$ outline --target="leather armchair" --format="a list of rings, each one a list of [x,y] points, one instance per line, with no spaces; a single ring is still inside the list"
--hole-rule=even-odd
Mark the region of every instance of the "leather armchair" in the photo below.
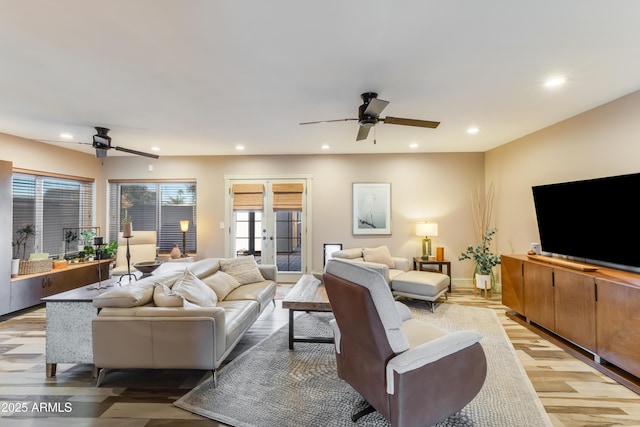
[[[421,426],[432,425],[458,412],[476,396],[484,383],[487,368],[485,355],[480,343],[481,335],[473,331],[458,331],[449,333],[418,319],[413,319],[407,306],[395,301],[384,277],[378,272],[348,261],[333,259],[328,261],[323,279],[335,318],[333,322],[338,376],[351,385],[369,404],[370,408],[354,415],[353,421],[375,409],[395,427]]]

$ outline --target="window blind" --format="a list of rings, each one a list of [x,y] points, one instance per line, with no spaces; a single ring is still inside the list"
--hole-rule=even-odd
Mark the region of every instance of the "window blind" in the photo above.
[[[28,225],[34,225],[36,234],[34,238],[29,238],[25,246],[19,247],[20,257],[28,258],[29,254],[33,252],[44,252],[54,256],[64,253],[64,228],[78,228],[95,226],[95,203],[94,182],[90,180],[66,178],[56,176],[34,173],[14,172],[12,187],[13,215],[13,238],[17,237],[17,231]],[[18,248],[14,247],[15,257]]]
[[[276,211],[302,211],[302,198],[304,187],[302,183],[283,183],[281,184],[272,184],[272,190],[274,195],[273,204],[273,210]]]
[[[262,210],[263,196],[264,188],[263,184],[232,184],[233,202],[233,210]]]

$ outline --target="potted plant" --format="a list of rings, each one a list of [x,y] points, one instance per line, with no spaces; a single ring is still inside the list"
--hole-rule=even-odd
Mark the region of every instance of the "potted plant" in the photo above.
[[[28,224],[16,231],[17,237],[12,241],[13,251],[13,256],[11,268],[11,276],[15,277],[19,275],[20,265],[20,259],[24,260],[27,259],[27,245],[29,238],[34,237],[36,233],[35,226],[32,224]],[[20,252],[22,248],[22,256]]]
[[[474,247],[470,245],[467,248],[459,257],[459,261],[470,259],[476,263],[475,275],[474,279],[476,288],[487,290],[492,288],[493,278],[492,280],[493,273],[492,268],[500,264],[500,257],[492,252],[489,247],[491,241],[497,229],[488,229],[485,232],[480,243]]]

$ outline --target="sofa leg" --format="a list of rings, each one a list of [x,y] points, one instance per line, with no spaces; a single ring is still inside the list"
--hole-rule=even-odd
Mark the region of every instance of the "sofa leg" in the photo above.
[[[96,387],[100,387],[101,384],[105,376],[107,369],[103,368],[98,368],[98,375],[96,383]]]
[[[274,297],[272,300],[272,301],[274,308],[276,306],[276,302]]]
[[[215,370],[212,370],[212,379],[214,388],[218,387],[217,386],[217,369],[213,369]]]

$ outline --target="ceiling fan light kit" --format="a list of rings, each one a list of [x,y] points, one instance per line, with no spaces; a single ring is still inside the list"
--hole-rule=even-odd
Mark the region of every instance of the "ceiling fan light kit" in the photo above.
[[[380,122],[399,125],[436,129],[441,122],[392,117],[388,116],[382,119],[380,115],[389,103],[389,101],[378,99],[378,94],[374,92],[366,92],[361,95],[363,102],[358,109],[358,118],[348,118],[322,121],[306,122],[300,123],[300,125],[345,121],[358,121],[359,127],[356,138],[356,142],[367,139],[370,129],[375,126]]]

